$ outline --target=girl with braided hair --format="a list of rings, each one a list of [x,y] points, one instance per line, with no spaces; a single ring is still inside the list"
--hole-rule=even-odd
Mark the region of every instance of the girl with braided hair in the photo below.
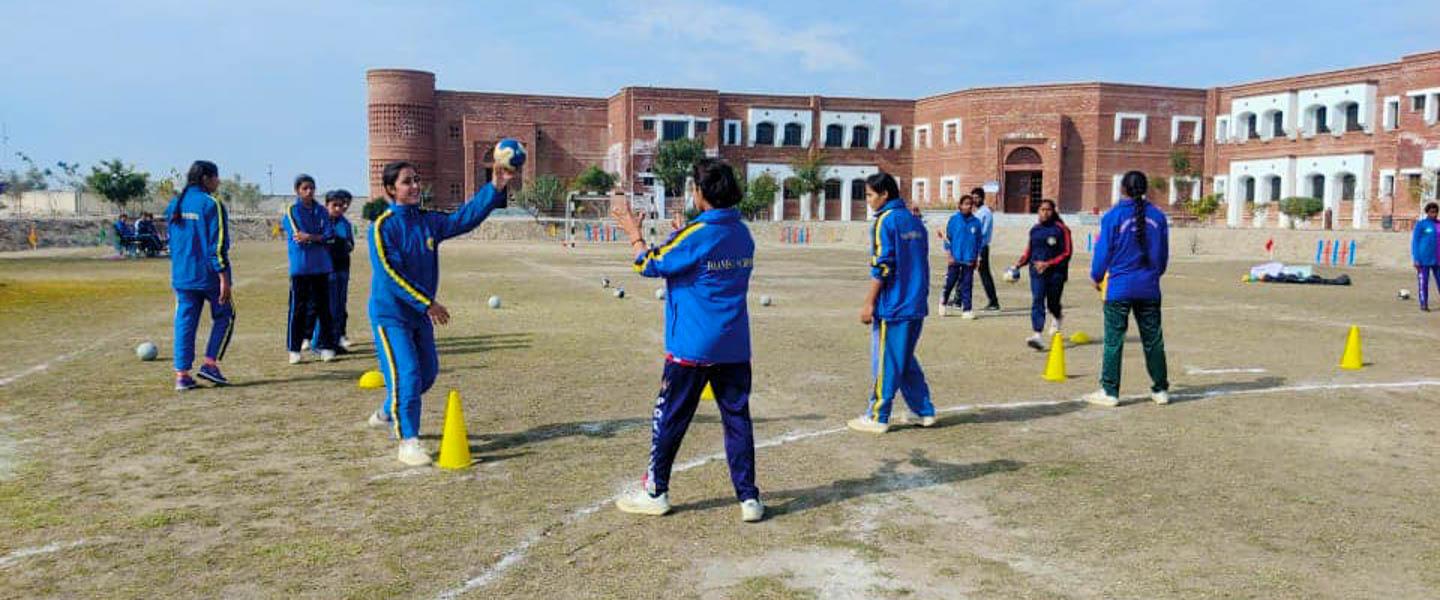
[[[1090,275],[1095,287],[1104,294],[1104,345],[1101,389],[1085,397],[1086,402],[1106,406],[1118,406],[1123,345],[1132,312],[1140,332],[1148,372],[1152,381],[1151,399],[1158,404],[1167,404],[1169,386],[1162,328],[1160,279],[1168,266],[1168,223],[1164,212],[1147,201],[1148,180],[1142,171],[1130,171],[1123,176],[1121,183],[1123,196],[1102,218]]]

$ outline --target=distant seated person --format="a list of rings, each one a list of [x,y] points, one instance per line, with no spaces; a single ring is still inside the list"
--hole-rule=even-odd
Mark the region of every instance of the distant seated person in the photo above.
[[[133,255],[136,248],[136,231],[130,223],[127,214],[121,213],[114,224],[114,231],[116,238],[115,243],[118,256],[124,256]]]
[[[139,250],[147,256],[155,256],[161,253],[164,249],[165,244],[158,231],[151,213],[145,212],[140,217],[136,224],[136,240]]]

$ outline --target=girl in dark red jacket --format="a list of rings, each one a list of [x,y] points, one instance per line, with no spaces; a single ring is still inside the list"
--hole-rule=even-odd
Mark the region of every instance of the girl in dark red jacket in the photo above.
[[[1032,296],[1031,320],[1033,333],[1026,341],[1028,345],[1037,350],[1044,350],[1041,335],[1045,325],[1047,308],[1054,319],[1050,332],[1051,337],[1062,329],[1062,311],[1061,300],[1068,273],[1069,262],[1073,252],[1071,232],[1060,217],[1053,200],[1046,199],[1041,201],[1037,211],[1039,221],[1030,229],[1028,247],[1014,266],[1017,270],[1028,265]]]

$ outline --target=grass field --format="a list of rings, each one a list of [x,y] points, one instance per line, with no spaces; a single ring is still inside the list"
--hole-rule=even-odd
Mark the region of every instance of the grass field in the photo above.
[[[1415,285],[1407,272],[1361,269],[1350,288],[1239,284],[1244,264],[1178,259],[1166,281],[1165,329],[1176,402],[1164,407],[1137,400],[1111,410],[1072,401],[1097,387],[1099,344],[1068,349],[1069,382],[1043,382],[1044,354],[1028,349],[1028,287],[1001,284],[1005,312],[975,321],[930,318],[918,350],[943,416],[936,429],[900,428],[878,438],[844,431],[844,420],[861,412],[869,385],[868,331],[856,318],[867,271],[861,250],[761,246],[752,293],[758,481],[771,513],[762,524],[742,525],[726,476],[716,410],[704,405],[676,464],[670,517],[645,519],[615,512],[613,494],[636,484],[647,460],[650,408],[658,386],[662,330],[654,284],[634,277],[619,246],[561,249],[552,244],[452,242],[444,249],[441,297],[456,319],[440,332],[441,374],[426,403],[422,434],[436,449],[446,389],[462,392],[477,466],[460,472],[402,467],[386,434],[363,423],[381,394],[355,388],[356,377],[375,364],[364,306],[370,273],[361,253],[352,280],[350,334],[362,351],[329,364],[287,365],[283,346],[287,291],[283,246],[250,242],[236,248],[238,325],[225,368],[235,387],[171,392],[168,262],[95,260],[98,250],[0,263],[0,597],[640,598],[1432,598],[1440,596],[1440,378],[1435,375],[1440,319],[1393,299],[1394,289]],[[1099,299],[1084,283],[1080,257],[1066,296],[1067,328],[1099,335]],[[1362,326],[1367,369],[1344,373],[1337,368],[1347,326]],[[1137,341],[1127,346],[1125,394],[1140,395],[1147,385]],[[131,350],[146,339],[162,348],[158,362],[138,363]],[[599,287],[603,275],[628,288],[631,297],[617,301]],[[503,310],[484,307],[492,293],[504,298]]]

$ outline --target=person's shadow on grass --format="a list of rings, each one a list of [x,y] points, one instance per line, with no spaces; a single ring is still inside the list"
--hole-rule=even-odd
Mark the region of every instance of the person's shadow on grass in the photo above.
[[[868,477],[853,479],[842,479],[821,485],[770,492],[762,491],[762,498],[767,504],[767,519],[800,512],[871,495],[898,493],[970,480],[992,474],[1016,471],[1024,467],[1026,463],[1007,459],[1000,459],[968,464],[945,463],[928,458],[924,450],[914,449],[908,459],[885,459],[877,470]],[[673,507],[676,513],[732,506],[737,502],[728,496]],[[899,467],[906,463],[917,470],[901,472]]]
[[[1172,404],[1211,399],[1233,393],[1272,389],[1284,386],[1287,381],[1284,377],[1271,375],[1247,382],[1228,382],[1196,386],[1185,386],[1173,387],[1170,391]]]

